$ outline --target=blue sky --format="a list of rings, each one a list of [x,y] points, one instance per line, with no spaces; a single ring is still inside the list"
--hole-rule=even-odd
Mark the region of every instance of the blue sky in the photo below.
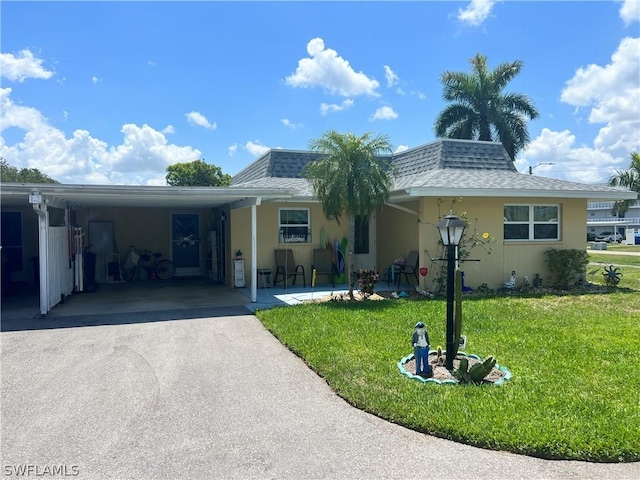
[[[581,2],[476,0],[461,2],[18,2],[4,0],[1,5],[0,89],[0,154],[13,166],[37,168],[63,183],[164,185],[167,165],[201,158],[235,175],[269,148],[307,149],[310,140],[329,130],[386,133],[397,151],[434,141],[433,122],[444,106],[440,76],[445,71],[470,71],[469,60],[479,52],[488,57],[489,67],[521,59],[525,66],[506,90],[528,95],[541,116],[528,124],[532,141],[515,162],[520,172],[537,165],[534,174],[589,183],[603,182],[617,169],[627,169],[632,151],[640,151],[640,0]]]

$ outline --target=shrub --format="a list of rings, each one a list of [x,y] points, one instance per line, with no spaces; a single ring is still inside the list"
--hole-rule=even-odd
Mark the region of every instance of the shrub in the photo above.
[[[360,269],[357,274],[359,289],[365,298],[373,294],[375,285],[379,278],[379,273],[373,270],[365,269]]]
[[[545,251],[546,259],[552,279],[552,284],[559,288],[569,288],[584,279],[586,275],[586,268],[589,262],[589,255],[585,250],[577,249],[549,249]]]

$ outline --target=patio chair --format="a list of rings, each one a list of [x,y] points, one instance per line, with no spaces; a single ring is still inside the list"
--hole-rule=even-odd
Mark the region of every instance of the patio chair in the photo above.
[[[317,276],[322,275],[330,276],[332,286],[335,288],[335,275],[337,275],[337,269],[332,260],[331,250],[327,249],[314,249],[313,254],[312,272],[315,268]]]
[[[284,287],[287,288],[287,279],[293,276],[293,281],[292,285],[294,285],[298,276],[301,275],[303,280],[303,286],[306,287],[306,279],[304,266],[300,264],[296,264],[294,258],[292,249],[276,249],[275,252],[276,264],[276,268],[273,282],[274,288],[278,281],[284,282]]]
[[[419,284],[418,270],[419,254],[417,250],[412,250],[407,255],[405,264],[400,266],[399,272],[397,273],[398,277],[398,287],[400,284],[400,280],[402,275],[404,274],[406,283],[409,284],[409,275],[413,274],[416,280],[416,284]]]

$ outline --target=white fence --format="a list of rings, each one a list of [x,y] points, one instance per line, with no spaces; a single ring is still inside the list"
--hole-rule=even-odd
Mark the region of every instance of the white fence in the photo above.
[[[73,268],[70,267],[68,226],[60,227],[48,227],[48,253],[47,258],[48,262],[46,270],[48,277],[48,300],[47,311],[59,303],[63,297],[71,294],[73,290]]]

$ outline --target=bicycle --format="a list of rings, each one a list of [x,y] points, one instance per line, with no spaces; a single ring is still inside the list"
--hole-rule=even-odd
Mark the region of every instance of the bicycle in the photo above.
[[[144,269],[151,279],[168,280],[174,277],[176,268],[174,263],[167,259],[159,259],[163,256],[161,252],[152,252],[149,250],[137,250],[134,246],[130,246],[130,251],[125,264],[125,268],[127,281],[131,281],[138,278],[140,270]]]

